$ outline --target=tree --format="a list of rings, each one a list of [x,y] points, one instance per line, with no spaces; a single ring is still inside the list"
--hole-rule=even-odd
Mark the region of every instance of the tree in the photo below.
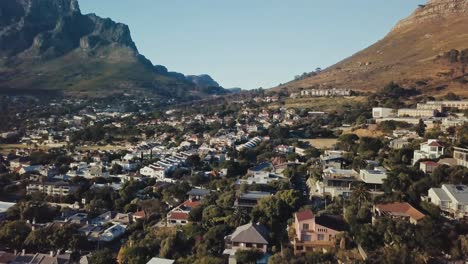
[[[90,257],[89,258],[89,263],[102,264],[117,264],[117,262],[115,258],[113,257],[113,253],[110,249],[104,248],[106,249],[99,250],[92,252]]]
[[[359,137],[355,134],[345,134],[341,136],[340,136],[338,140],[338,144],[343,150],[348,151],[352,151],[356,143],[359,139]]]
[[[110,170],[109,173],[112,175],[117,175],[122,173],[123,172],[123,168],[122,166],[118,164],[114,164]]]
[[[235,254],[236,259],[237,263],[242,264],[255,264],[257,261],[263,254],[261,251],[257,250],[238,250]]]
[[[235,228],[236,227],[241,226],[248,223],[250,219],[250,217],[248,213],[245,209],[240,208],[236,208],[233,214],[229,217],[229,221],[227,222],[231,225],[230,226]]]
[[[425,125],[423,120],[421,119],[420,119],[418,124],[416,128],[416,131],[419,136],[423,137],[425,134],[426,129],[426,125]]]
[[[361,208],[363,203],[368,202],[371,200],[371,195],[367,189],[364,183],[358,183],[360,184],[356,184],[356,185],[353,189],[351,196],[353,203],[357,203],[359,208]]]
[[[24,242],[31,230],[29,226],[25,222],[21,221],[10,221],[3,225],[0,229],[0,244],[5,245],[13,249],[21,250]]]

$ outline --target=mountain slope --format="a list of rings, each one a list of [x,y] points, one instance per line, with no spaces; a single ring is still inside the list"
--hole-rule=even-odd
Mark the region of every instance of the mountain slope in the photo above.
[[[468,75],[467,71],[468,61],[468,0],[432,0],[425,5],[421,5],[411,16],[399,22],[386,37],[364,50],[338,63],[319,73],[313,73],[279,87],[294,90],[302,88],[316,87],[329,88],[333,87],[348,88],[359,91],[375,92],[391,81],[397,82],[407,87],[414,87],[427,94],[440,95],[451,91],[468,97]]]
[[[197,97],[205,93],[203,89],[182,74],[168,72],[164,66],[155,66],[139,53],[132,39],[128,26],[92,14],[86,15],[81,14],[77,0],[9,0],[0,2],[0,92],[56,92],[71,95],[103,96],[117,92],[140,93],[153,93],[161,96],[183,98]],[[225,92],[222,88],[210,92]]]

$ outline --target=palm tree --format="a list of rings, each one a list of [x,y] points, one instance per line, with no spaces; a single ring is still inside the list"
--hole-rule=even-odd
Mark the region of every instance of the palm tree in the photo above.
[[[353,191],[351,195],[351,200],[352,198],[353,202],[357,202],[359,207],[361,207],[364,202],[369,202],[371,199],[371,195],[367,189],[364,183],[358,183],[353,189]]]
[[[250,217],[247,211],[243,209],[237,208],[233,213],[229,219],[230,224],[234,227],[237,227],[245,224],[249,222],[250,221]]]

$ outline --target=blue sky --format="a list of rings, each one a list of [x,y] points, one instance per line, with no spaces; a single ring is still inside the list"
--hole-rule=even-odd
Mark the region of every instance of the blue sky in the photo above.
[[[288,81],[298,74],[311,71],[318,67],[326,68],[364,48],[385,36],[397,21],[409,15],[423,0],[230,0],[79,0],[82,13],[94,13],[129,25],[134,40],[140,52],[156,64],[165,65],[169,70],[189,74],[209,74],[224,87],[240,87],[247,89],[262,87],[269,88]]]

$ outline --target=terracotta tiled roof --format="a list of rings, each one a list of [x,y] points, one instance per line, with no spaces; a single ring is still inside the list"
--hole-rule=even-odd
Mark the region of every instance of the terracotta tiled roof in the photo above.
[[[315,218],[314,217],[314,215],[312,211],[310,210],[303,210],[305,211],[298,212],[297,211],[296,216],[299,222],[300,221],[307,220]]]
[[[135,213],[132,215],[136,218],[142,218],[146,217],[146,215],[145,211],[139,211]]]
[[[432,142],[428,145],[430,146],[443,147],[444,146],[441,142],[435,141]]]
[[[190,208],[194,208],[202,204],[201,203],[200,201],[194,201],[188,200],[184,202],[183,205]]]
[[[382,204],[377,204],[376,206],[381,212],[385,212],[394,215],[405,215],[410,217],[418,221],[425,217],[426,216],[413,207],[408,203],[404,202],[394,202],[396,203]]]
[[[184,212],[170,212],[168,216],[168,219],[181,220],[188,220],[189,214]]]
[[[438,166],[439,164],[439,163],[432,161],[425,161],[421,162],[421,163],[432,166]]]

